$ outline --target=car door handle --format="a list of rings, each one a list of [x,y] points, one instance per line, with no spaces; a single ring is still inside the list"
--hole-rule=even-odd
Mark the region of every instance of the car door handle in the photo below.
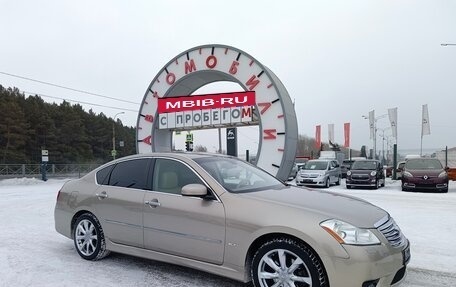
[[[161,205],[160,201],[159,203],[157,199],[154,199],[150,201],[145,201],[145,204],[151,206],[149,207],[155,208],[161,206]]]
[[[100,199],[104,199],[108,197],[107,193],[104,191],[103,192],[99,194],[97,192],[96,196]]]

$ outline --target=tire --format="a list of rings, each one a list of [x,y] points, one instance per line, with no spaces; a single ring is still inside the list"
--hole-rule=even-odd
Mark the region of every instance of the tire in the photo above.
[[[330,179],[329,176],[326,180],[325,184],[325,188],[329,188],[330,186]]]
[[[402,191],[408,192],[406,191],[408,191],[407,188],[404,187],[404,184],[401,184],[401,187]]]
[[[254,287],[289,286],[296,286],[329,287],[328,277],[324,268],[316,253],[307,246],[292,239],[282,238],[276,238],[264,243],[256,252],[253,258],[251,270],[251,274]],[[293,267],[294,262],[300,263]],[[308,284],[301,282],[302,281],[308,281]]]
[[[374,189],[378,189],[379,187],[379,183],[377,178],[376,180]]]
[[[90,260],[99,260],[107,256],[110,252],[106,248],[106,242],[104,236],[103,230],[97,218],[93,214],[89,213],[85,213],[78,217],[75,223],[73,233],[73,238],[76,249],[78,253],[83,259]]]

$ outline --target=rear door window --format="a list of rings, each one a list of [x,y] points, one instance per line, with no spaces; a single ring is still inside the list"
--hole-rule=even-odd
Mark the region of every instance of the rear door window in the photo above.
[[[109,175],[114,165],[110,165],[98,171],[96,175],[96,180],[98,184],[103,185],[107,185],[109,181]]]
[[[113,169],[109,181],[109,185],[112,186],[131,188],[140,189],[148,189],[148,181],[147,177],[149,172],[150,159],[136,159],[117,163]]]

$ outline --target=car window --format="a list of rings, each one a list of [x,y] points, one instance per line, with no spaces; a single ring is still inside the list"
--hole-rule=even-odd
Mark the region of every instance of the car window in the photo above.
[[[109,185],[112,186],[140,189],[147,189],[147,178],[149,166],[150,159],[136,159],[117,163],[114,167],[111,173],[109,180]]]
[[[352,169],[355,170],[375,170],[377,167],[378,163],[375,161],[365,161],[361,160],[363,161],[355,161],[352,165]]]
[[[443,168],[439,160],[435,159],[408,159],[405,165],[406,170],[407,169],[427,170],[443,169]]]
[[[233,193],[250,192],[274,188],[282,188],[284,187],[283,183],[264,171],[241,160],[230,158],[221,158],[223,157],[213,158],[204,157],[193,159],[228,191]]]
[[[185,164],[176,160],[164,159],[159,158],[155,160],[155,163],[153,175],[153,190],[156,191],[174,194],[181,194],[182,187],[188,184],[204,184],[197,174]]]
[[[109,175],[114,165],[110,165],[100,170],[96,173],[96,180],[98,184],[103,185],[107,185],[109,181]]]
[[[303,169],[308,170],[326,170],[328,166],[328,162],[326,161],[311,161],[307,162]]]

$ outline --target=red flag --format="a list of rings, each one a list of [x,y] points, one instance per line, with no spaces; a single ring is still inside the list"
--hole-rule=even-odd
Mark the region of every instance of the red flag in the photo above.
[[[350,146],[350,123],[344,123],[344,147],[349,148]]]
[[[321,145],[321,127],[322,126],[318,125],[316,127],[315,140],[316,149],[317,148],[319,149]]]

